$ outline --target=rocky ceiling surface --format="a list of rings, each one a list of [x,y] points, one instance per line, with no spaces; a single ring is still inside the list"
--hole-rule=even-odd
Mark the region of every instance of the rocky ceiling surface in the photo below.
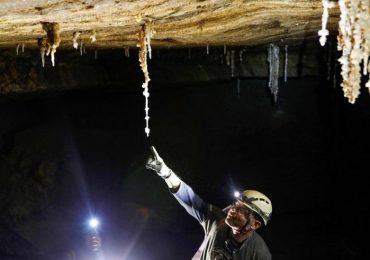
[[[208,0],[150,0],[146,1],[134,0],[121,1],[117,0],[23,0],[2,0],[0,6],[0,48],[14,47],[21,43],[30,48],[37,48],[37,38],[45,36],[45,32],[42,27],[42,22],[58,23],[60,27],[60,48],[72,48],[73,32],[81,32],[80,38],[87,43],[91,43],[89,38],[95,31],[97,40],[93,43],[96,48],[108,48],[135,47],[137,43],[137,34],[140,30],[142,24],[152,22],[154,34],[151,43],[153,47],[186,47],[226,45],[257,45],[275,41],[294,42],[304,39],[317,37],[317,33],[321,28],[321,20],[323,9],[321,0]],[[330,9],[330,17],[328,23],[329,30],[336,32],[338,25],[339,7]]]

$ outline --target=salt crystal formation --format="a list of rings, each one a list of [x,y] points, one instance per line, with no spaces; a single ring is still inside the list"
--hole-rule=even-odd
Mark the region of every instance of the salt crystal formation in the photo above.
[[[46,56],[51,55],[51,59],[52,65],[53,67],[55,64],[55,54],[56,50],[59,46],[61,41],[60,36],[60,27],[59,23],[42,22],[42,27],[47,34],[46,37],[46,53],[45,51]]]
[[[318,35],[321,36],[319,40],[322,47],[323,46],[324,46],[326,42],[326,38],[329,34],[329,32],[326,28],[327,23],[329,15],[328,9],[333,8],[335,5],[335,3],[327,0],[322,0],[323,7],[322,22],[322,29],[318,31]]]
[[[89,38],[91,39],[91,43],[94,43],[96,40],[96,31],[94,30],[91,31],[91,36]]]
[[[341,14],[339,23],[338,46],[338,50],[342,51],[342,55],[338,60],[341,65],[341,75],[343,80],[341,84],[344,94],[350,103],[354,104],[360,93],[361,75],[361,62],[363,65],[363,74],[366,75],[370,72],[370,67],[368,58],[370,51],[370,25],[369,0],[339,0],[338,2]],[[368,81],[365,86],[370,90],[370,81]]]
[[[144,83],[142,84],[142,88],[144,88],[143,94],[145,98],[145,110],[146,114],[145,118],[146,122],[145,132],[148,138],[149,136],[150,131],[149,126],[149,111],[148,100],[149,96],[148,85],[150,80],[147,63],[147,56],[149,51],[149,57],[151,57],[151,51],[150,40],[154,33],[154,31],[152,27],[152,23],[151,21],[148,23],[144,23],[141,27],[141,29],[138,34],[138,45],[136,45],[140,48],[139,55],[139,60],[141,68],[144,74]]]
[[[279,89],[278,83],[279,73],[279,48],[278,46],[274,44],[270,44],[268,49],[268,53],[269,73],[269,83],[268,83],[270,90],[274,97],[274,101],[277,102],[278,91]]]
[[[288,65],[288,45],[285,45],[285,56],[284,71],[284,82],[288,82],[287,81],[288,70],[287,72]]]
[[[77,49],[78,48],[78,44],[77,40],[81,33],[82,32],[74,32],[73,35],[73,40],[72,38],[73,44],[73,48]]]

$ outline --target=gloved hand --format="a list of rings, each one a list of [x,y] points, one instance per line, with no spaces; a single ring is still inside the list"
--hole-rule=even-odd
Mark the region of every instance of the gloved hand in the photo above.
[[[169,168],[167,166],[159,155],[153,145],[150,148],[152,152],[152,156],[150,156],[146,163],[146,168],[149,169],[156,171],[158,175],[164,179],[165,179],[169,178],[172,173],[172,170]]]

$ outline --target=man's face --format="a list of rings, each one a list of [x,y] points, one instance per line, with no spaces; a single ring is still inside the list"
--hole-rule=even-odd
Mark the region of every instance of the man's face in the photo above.
[[[226,218],[225,221],[227,225],[234,229],[239,229],[243,227],[244,225],[250,221],[251,211],[251,210],[242,203],[239,201],[235,201],[231,206],[229,210]]]

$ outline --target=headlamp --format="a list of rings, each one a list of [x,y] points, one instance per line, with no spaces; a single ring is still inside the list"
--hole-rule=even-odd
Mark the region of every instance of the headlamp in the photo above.
[[[89,226],[93,229],[97,229],[97,227],[98,227],[100,223],[98,219],[94,217],[90,219],[89,222]]]
[[[235,198],[239,198],[241,194],[240,193],[239,191],[234,191],[234,196]]]

